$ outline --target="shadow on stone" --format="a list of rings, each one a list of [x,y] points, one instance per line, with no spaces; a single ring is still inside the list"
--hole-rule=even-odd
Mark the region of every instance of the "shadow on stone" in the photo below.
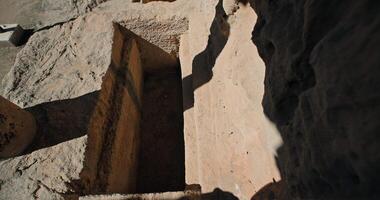
[[[195,56],[192,65],[192,74],[188,76],[183,79],[183,87],[187,89],[193,93],[185,96],[189,98],[184,100],[184,111],[188,110],[194,106],[194,91],[211,80],[213,76],[213,69],[215,65],[217,59],[220,54],[224,48],[228,40],[230,32],[230,26],[227,21],[228,17],[223,8],[223,0],[219,0],[219,1],[215,8],[215,16],[213,20],[212,24],[210,28],[210,34],[208,38],[208,42],[206,47],[204,51]]]
[[[32,144],[23,154],[27,154],[40,149],[48,147],[73,139],[86,135],[89,121],[97,101],[98,91],[72,99],[62,100],[45,103],[24,109],[32,113],[34,117],[35,117],[38,129]]]

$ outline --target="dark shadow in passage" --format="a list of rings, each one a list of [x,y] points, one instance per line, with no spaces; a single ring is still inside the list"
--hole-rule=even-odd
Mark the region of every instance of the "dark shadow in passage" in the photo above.
[[[165,70],[160,72],[150,73],[145,73],[144,78],[144,87],[141,134],[138,170],[137,187],[137,193],[143,193],[163,192],[172,191],[183,191],[185,187],[185,153],[184,146],[183,123],[182,91],[181,82],[181,75],[179,65],[176,70]]]
[[[219,1],[215,8],[215,16],[213,20],[212,24],[210,28],[210,33],[207,45],[204,51],[197,55],[194,59],[192,65],[192,74],[188,76],[183,79],[184,95],[183,107],[185,111],[194,106],[194,91],[211,80],[213,76],[213,72],[212,70],[215,65],[216,60],[224,48],[228,40],[230,32],[230,27],[227,21],[228,17],[223,8],[223,0],[219,0]]]
[[[40,149],[48,147],[83,136],[87,133],[87,126],[88,124],[97,101],[98,93],[100,92],[93,92],[77,98],[44,103],[24,109],[34,115],[37,125],[37,133],[31,145],[24,151],[23,155],[27,154]]]

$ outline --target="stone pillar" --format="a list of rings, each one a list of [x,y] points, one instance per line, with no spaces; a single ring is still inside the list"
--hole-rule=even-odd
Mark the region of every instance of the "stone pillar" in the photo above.
[[[28,112],[23,110],[19,107],[6,99],[0,96],[0,158],[7,158],[19,155],[32,141],[35,135],[36,131],[36,123],[34,117]]]

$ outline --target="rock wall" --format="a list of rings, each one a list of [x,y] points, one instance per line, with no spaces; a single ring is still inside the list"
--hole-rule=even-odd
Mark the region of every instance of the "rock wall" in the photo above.
[[[378,12],[380,5],[378,1],[362,0],[364,1],[310,0],[294,1],[290,0],[278,1],[253,0],[253,6],[259,17],[253,33],[253,39],[266,65],[265,92],[263,101],[264,111],[280,130],[284,143],[278,150],[278,164],[290,198],[334,199],[339,198],[362,199],[379,196],[377,187],[380,178],[378,172],[380,168],[379,142],[380,92],[380,60],[378,56],[380,41],[380,20]]]
[[[261,102],[264,91],[264,77],[265,67],[257,52],[256,48],[251,40],[251,33],[256,20],[256,16],[251,7],[237,4],[233,1],[202,1],[199,6],[190,18],[189,32],[181,38],[180,53],[183,81],[185,150],[186,156],[186,178],[187,184],[200,184],[204,193],[210,192],[217,188],[230,193],[229,199],[249,199],[266,184],[281,179],[275,163],[276,148],[281,144],[281,139],[276,129],[265,116],[262,109]],[[232,10],[239,7],[239,10]]]
[[[81,174],[81,181],[85,189],[84,193],[131,193],[135,192],[136,188],[137,165],[139,148],[142,99],[143,79],[143,72],[140,55],[136,41],[132,38],[126,36],[120,25],[114,25],[115,32],[114,34],[111,63],[103,79],[102,88],[99,93],[97,104],[93,111],[91,119],[88,126],[88,143],[86,151],[86,158],[85,167]]]

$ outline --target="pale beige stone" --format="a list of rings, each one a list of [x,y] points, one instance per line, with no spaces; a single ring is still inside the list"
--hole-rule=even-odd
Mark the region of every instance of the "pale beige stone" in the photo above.
[[[74,98],[100,89],[101,79],[104,75],[109,64],[111,54],[113,22],[117,22],[145,40],[138,39],[140,44],[143,48],[142,61],[146,67],[153,70],[157,66],[173,66],[173,62],[177,62],[175,57],[178,53],[180,35],[186,31],[188,26],[185,10],[188,3],[180,3],[167,4],[180,14],[167,12],[168,7],[161,5],[139,4],[115,0],[108,3],[101,4],[96,10],[71,22],[35,33],[16,58],[14,66],[5,77],[0,87],[0,93],[5,97],[21,107],[29,107],[41,103],[70,98]],[[172,56],[158,52],[156,47],[159,47]],[[158,18],[158,13],[164,13]],[[156,46],[149,45],[146,41]],[[185,14],[181,14],[182,10]]]
[[[135,33],[127,31],[123,33],[129,37],[136,37],[137,48],[143,52],[141,62],[146,70],[156,70],[162,67],[171,67],[177,63],[178,45],[179,36],[187,29],[187,18],[166,15],[157,20],[155,12],[143,14],[149,8],[142,8],[140,4],[131,4],[127,2],[119,1],[119,7],[109,3],[91,13],[76,20],[35,33],[18,55],[14,66],[4,82],[4,95],[24,108],[32,107],[47,102],[68,100],[101,90],[101,83],[108,84],[112,82],[104,83],[103,79],[111,62],[111,53],[118,48],[112,48],[113,45],[118,45],[118,41],[113,41],[113,21],[118,21],[122,26],[131,28]],[[100,160],[110,173],[103,176],[102,183],[110,183],[107,187],[100,186],[95,182],[85,182],[86,172],[93,170],[88,168],[90,161],[90,157],[86,157],[86,163],[80,156],[75,157],[76,150],[71,147],[53,151],[51,147],[38,151],[44,153],[48,151],[57,159],[61,159],[61,155],[70,156],[61,167],[61,171],[56,171],[58,177],[69,170],[74,174],[62,179],[49,175],[48,180],[54,179],[55,183],[44,186],[40,190],[22,183],[22,187],[11,187],[17,176],[6,178],[2,174],[12,174],[12,165],[6,165],[1,161],[6,171],[0,175],[0,179],[4,180],[1,192],[8,199],[23,199],[27,196],[33,196],[34,190],[39,191],[35,198],[50,199],[60,199],[66,193],[76,192],[88,188],[88,190],[82,192],[99,190],[106,193],[119,192],[133,192],[134,176],[133,170],[134,158],[130,156],[124,163],[115,158],[121,158],[138,147],[136,143],[131,142],[130,145],[116,144],[109,147],[116,153],[112,159]],[[115,123],[118,127],[119,132],[123,133],[125,128],[133,132],[136,126],[123,126],[138,115],[135,110],[131,114],[122,112],[121,121]],[[126,94],[122,100],[126,103],[116,109],[116,113],[139,108],[131,107],[131,96]],[[30,170],[28,185],[38,185],[40,174]],[[134,134],[117,135],[115,141],[120,142],[137,140]],[[140,88],[136,92],[141,100],[141,77],[133,76],[136,88]],[[97,144],[92,145],[88,152],[96,152],[103,145],[100,139]],[[35,167],[52,167],[52,173],[57,169],[47,163],[43,166],[40,162],[36,162]],[[20,157],[34,159],[36,156],[35,152]],[[136,68],[131,68],[130,73],[135,74],[142,74]],[[156,14],[164,7],[154,6]],[[94,134],[89,134],[89,142],[93,143]],[[95,119],[93,125],[100,124],[100,120]],[[83,148],[89,148],[87,138]],[[137,38],[136,33],[140,34],[145,39]],[[106,119],[107,117],[100,114],[95,116]],[[126,171],[124,164],[131,165]],[[71,168],[75,163],[76,171]],[[67,184],[71,187],[60,187]],[[103,98],[99,103],[107,101]],[[167,53],[161,53],[163,48]],[[155,55],[160,57],[146,56],[148,55]],[[26,173],[21,168],[20,173]],[[123,11],[129,9],[128,14]],[[102,110],[109,110],[105,106]],[[178,22],[172,25],[171,21]],[[149,43],[156,44],[159,48]],[[134,49],[133,54],[138,54]],[[60,190],[54,190],[59,186]],[[178,4],[173,6],[179,8]],[[25,186],[31,188],[26,190]]]
[[[79,138],[59,144],[50,148],[42,149],[26,155],[0,161],[1,181],[0,199],[12,199],[16,200],[33,199],[39,199],[48,200],[53,199],[58,200],[63,199],[62,194],[72,191],[72,188],[67,184],[73,180],[79,179],[79,175],[83,167],[85,149],[88,137],[84,136]]]
[[[221,27],[212,27],[217,1],[179,0],[170,3],[154,2],[146,4],[133,3],[120,0],[113,0],[100,5],[90,13],[70,22],[35,33],[26,46],[17,57],[15,65],[3,82],[2,91],[5,97],[23,107],[29,107],[40,103],[77,97],[92,92],[100,90],[102,84],[111,84],[112,81],[102,82],[111,61],[112,44],[117,45],[113,37],[113,21],[142,37],[135,39],[141,55],[141,62],[144,69],[153,71],[164,66],[173,66],[178,55],[182,66],[184,98],[185,105],[184,122],[186,157],[186,184],[201,184],[202,192],[207,193],[219,188],[241,199],[249,199],[259,189],[272,181],[280,179],[274,159],[276,148],[281,142],[276,130],[265,117],[261,108],[261,100],[263,92],[264,67],[251,40],[251,34],[256,17],[251,8],[242,6],[230,14],[228,21],[219,14],[216,19]],[[83,173],[80,179],[87,175],[88,191],[100,191],[105,193],[133,191],[132,183],[122,182],[124,177],[133,182],[133,175],[130,169],[119,173],[94,176],[99,159],[97,155],[89,160],[90,169],[84,169],[91,173]],[[194,60],[207,46],[212,57],[216,55],[215,60],[198,60],[198,65],[206,67],[215,61],[212,79],[203,82],[194,69]],[[103,142],[114,142],[116,138],[94,140],[89,135],[89,141],[92,153],[101,152]],[[103,161],[104,169],[115,167],[111,170],[120,171],[124,165],[118,163],[113,156],[109,163]],[[123,146],[116,142],[112,148],[117,151],[133,152],[133,145]],[[98,102],[104,106],[101,110],[107,111],[112,103],[106,100],[110,94],[104,94],[104,99]],[[94,115],[93,126],[102,125],[102,115]],[[113,186],[97,185],[94,179],[100,178]],[[123,118],[131,115],[133,125],[137,122],[135,112],[131,113],[124,113]],[[119,137],[133,143],[132,135],[123,135]],[[158,54],[150,43],[169,54]],[[115,120],[115,126],[120,130],[132,128],[128,126],[123,127]],[[193,85],[195,86],[194,103],[191,102]],[[131,105],[127,103],[118,108],[123,109]],[[104,135],[97,128],[93,128],[94,132]],[[222,8],[226,13],[234,9]],[[236,9],[236,3],[232,2],[231,6]],[[212,41],[208,46],[210,32]],[[223,43],[217,41],[228,38]],[[131,98],[125,94],[126,100]],[[189,76],[194,76],[187,82]],[[74,157],[71,162],[77,162]]]
[[[54,25],[60,23],[66,22],[90,11],[97,6],[108,0],[16,0],[18,1],[10,0],[2,0],[0,6],[0,24],[7,23],[15,23],[20,24],[23,28],[28,29],[40,29],[45,27]]]
[[[277,130],[265,116],[262,109],[261,102],[264,90],[264,77],[265,67],[259,56],[255,47],[251,40],[251,36],[256,16],[250,7],[242,7],[233,15],[229,17],[230,33],[225,45],[216,57],[215,65],[212,69],[214,75],[207,82],[194,89],[194,105],[184,110],[184,123],[186,155],[186,179],[188,184],[197,183],[201,185],[203,193],[207,193],[218,187],[233,194],[240,199],[249,199],[262,187],[274,180],[281,180],[275,161],[276,150],[282,142]],[[199,81],[202,77],[194,73],[194,60],[207,48],[212,49],[211,53],[215,53],[223,41],[220,30],[211,30],[212,36],[207,37],[210,29],[215,12],[209,14],[205,11],[194,15],[190,20],[190,26],[189,34],[182,38],[181,43],[180,57],[182,68],[182,75],[185,80],[192,72],[193,81]],[[203,67],[207,67],[211,61],[201,61]],[[212,41],[208,47],[205,46],[210,37]],[[184,99],[188,95],[188,91],[184,91]],[[183,85],[184,90],[189,86]],[[218,1],[213,1],[215,6]]]

